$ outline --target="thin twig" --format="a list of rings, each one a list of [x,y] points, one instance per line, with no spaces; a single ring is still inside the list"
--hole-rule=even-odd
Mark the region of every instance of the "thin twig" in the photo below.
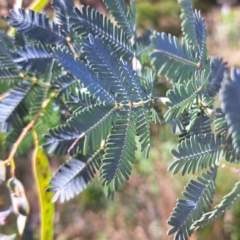
[[[29,131],[34,125],[37,120],[41,115],[44,111],[53,98],[55,97],[57,93],[56,92],[52,92],[49,98],[44,101],[40,110],[34,117],[27,125],[22,131],[17,140],[14,144],[7,159],[8,160],[6,160],[0,164],[0,167],[10,163],[11,165],[11,175],[14,176],[15,174],[15,168],[14,157],[19,146]]]
[[[0,101],[1,101],[6,98],[9,94],[9,92],[5,92],[7,93],[0,94]]]
[[[23,73],[20,73],[19,76],[23,79],[28,81],[34,84],[39,84],[37,85],[42,86],[46,88],[50,88],[51,86],[51,84],[49,83],[43,82],[36,78],[37,77],[31,77],[33,78],[25,76]]]
[[[6,160],[0,163],[0,168],[10,163],[10,160]]]
[[[76,52],[71,42],[72,41],[70,37],[67,37],[66,40],[68,45],[70,49],[74,55],[75,58],[79,59],[80,58],[80,54],[76,53]]]

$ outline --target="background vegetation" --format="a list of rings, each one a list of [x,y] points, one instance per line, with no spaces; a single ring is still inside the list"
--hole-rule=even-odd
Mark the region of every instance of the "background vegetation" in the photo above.
[[[115,195],[114,201],[107,200],[103,192],[99,189],[100,182],[95,180],[81,195],[64,204],[57,203],[55,217],[55,234],[57,240],[89,240],[93,239],[100,240],[111,239],[118,240],[127,239],[152,240],[173,238],[166,236],[167,226],[166,222],[177,198],[188,180],[188,176],[182,177],[172,176],[166,169],[173,159],[169,150],[176,144],[177,138],[170,134],[170,127],[165,125],[158,126],[152,125],[152,145],[150,158],[147,160],[138,152],[136,166],[130,179]],[[209,54],[222,56],[231,65],[240,66],[239,56],[240,52],[240,9],[236,3],[225,16],[221,12],[221,6],[212,1],[201,1],[195,1],[196,8],[201,9],[204,13],[208,29],[208,46]],[[169,32],[175,35],[180,35],[179,7],[174,0],[137,0],[137,19],[140,32],[150,27],[159,31]],[[31,151],[29,154],[16,159],[16,176],[21,180],[25,187],[30,206],[30,212],[23,239],[38,239],[39,221],[39,204],[36,200],[37,196],[36,184],[33,177],[31,162]],[[199,233],[193,235],[191,239],[229,239],[233,240],[240,239],[239,223],[240,219],[240,206],[238,201],[231,210],[227,211],[225,215]],[[221,173],[217,176],[216,203],[239,178],[239,169],[231,168],[227,165],[223,165],[220,169]],[[0,16],[8,15],[8,9],[14,7],[14,1],[0,0]],[[88,4],[102,12],[107,12],[101,0],[84,0],[81,4]],[[168,86],[164,79],[159,79],[155,91],[163,95]],[[2,145],[4,136],[0,134],[0,159],[5,159],[8,149]],[[53,173],[63,160],[52,156],[50,160]],[[9,234],[15,230],[5,225],[0,227],[0,233]],[[3,30],[9,29],[2,17],[0,23]],[[52,15],[50,4],[44,9]],[[23,6],[27,7],[32,1],[23,1]],[[80,1],[75,1],[77,5]]]

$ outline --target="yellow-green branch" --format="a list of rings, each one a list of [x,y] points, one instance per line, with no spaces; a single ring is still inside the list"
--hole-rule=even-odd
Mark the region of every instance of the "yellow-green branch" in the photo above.
[[[76,52],[71,42],[72,41],[70,37],[67,37],[66,40],[69,47],[73,54],[74,54],[75,58],[79,59],[80,58],[80,54],[76,53]]]
[[[6,165],[6,164],[10,164],[11,166],[11,172],[12,176],[14,176],[15,168],[14,157],[18,148],[20,144],[23,140],[31,128],[33,128],[34,124],[44,111],[53,98],[56,96],[57,92],[52,92],[49,98],[44,101],[40,110],[34,117],[27,125],[22,131],[17,140],[13,145],[13,146],[7,159],[8,160],[6,160],[0,164],[0,167]]]
[[[51,84],[49,83],[43,82],[38,79],[35,77],[29,77],[25,76],[22,72],[18,75],[23,79],[26,80],[34,84],[39,84],[37,85],[42,86],[46,88],[50,88],[51,86]]]
[[[5,92],[7,93],[0,94],[0,101],[1,101],[6,98],[9,94],[9,92]]]

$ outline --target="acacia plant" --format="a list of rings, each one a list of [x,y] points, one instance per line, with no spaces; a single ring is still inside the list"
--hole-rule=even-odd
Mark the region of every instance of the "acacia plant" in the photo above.
[[[15,178],[14,157],[25,153],[38,144],[43,144],[48,153],[59,155],[71,155],[70,159],[60,167],[51,179],[47,191],[55,192],[54,201],[59,197],[62,202],[70,199],[83,191],[98,170],[104,186],[112,193],[130,176],[138,141],[147,158],[149,154],[151,142],[150,124],[159,120],[157,109],[162,104],[168,107],[161,122],[171,124],[173,133],[179,135],[179,143],[176,150],[171,150],[175,161],[168,167],[175,174],[181,171],[183,175],[202,171],[201,176],[189,181],[183,193],[185,199],[179,199],[168,222],[172,227],[167,234],[175,234],[175,239],[187,239],[194,229],[202,228],[221,214],[240,197],[240,182],[236,183],[234,189],[217,205],[213,211],[209,210],[213,201],[217,168],[222,159],[232,163],[238,163],[240,158],[240,114],[238,110],[240,106],[240,71],[234,67],[230,75],[222,58],[207,56],[205,24],[200,12],[194,11],[190,0],[180,0],[183,38],[181,42],[175,37],[165,33],[159,33],[150,30],[138,38],[136,30],[136,9],[134,0],[128,4],[123,0],[104,0],[110,15],[110,18],[89,7],[75,8],[71,1],[53,0],[52,5],[55,10],[57,24],[53,22],[44,14],[22,9],[11,11],[11,16],[7,17],[8,22],[16,31],[13,39],[1,31],[0,38],[0,119],[3,131],[7,133],[6,144],[10,149],[9,157],[0,165],[11,164],[11,179]],[[153,94],[153,88],[157,76],[165,76],[172,85],[172,89],[168,90],[166,97],[160,97]],[[214,102],[220,96],[221,108],[214,109]]]

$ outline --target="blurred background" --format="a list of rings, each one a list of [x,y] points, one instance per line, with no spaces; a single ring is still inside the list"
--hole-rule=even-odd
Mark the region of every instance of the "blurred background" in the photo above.
[[[100,181],[95,179],[81,195],[64,204],[57,202],[55,217],[55,240],[62,240],[165,240],[169,240],[174,237],[165,236],[169,227],[166,223],[178,198],[182,197],[181,193],[192,174],[185,176],[177,175],[173,176],[167,169],[169,165],[173,160],[170,150],[176,146],[179,138],[170,134],[171,130],[170,126],[165,125],[157,126],[153,124],[151,128],[152,132],[152,147],[149,159],[145,159],[143,154],[137,153],[135,166],[130,180],[116,193],[113,201],[106,198],[102,190]],[[208,35],[207,42],[209,55],[222,57],[228,62],[230,66],[235,65],[240,67],[240,1],[228,0],[194,0],[194,7],[201,11],[206,21]],[[181,31],[179,15],[180,10],[176,0],[136,0],[139,35],[149,28],[159,31],[168,32],[181,38]],[[36,184],[33,179],[31,160],[31,151],[29,154],[16,159],[16,175],[24,184],[31,209],[23,239],[28,240],[37,240],[39,228],[39,208],[37,198]],[[215,222],[199,232],[193,234],[191,239],[202,240],[216,239],[221,240],[235,240],[240,239],[240,202],[238,202]],[[221,201],[222,196],[228,193],[239,178],[237,166],[225,164],[220,166],[217,179],[216,195],[214,201],[214,205]],[[19,3],[12,0],[0,0],[0,30],[8,31],[8,26],[3,16],[9,15],[9,9],[16,8]],[[103,13],[108,14],[102,0],[81,0],[81,4],[89,5]],[[155,90],[164,96],[168,86],[163,79],[159,79]],[[0,134],[0,159],[5,159],[8,151],[3,144],[5,136]],[[53,173],[65,159],[51,157],[50,161]],[[44,11],[54,19],[54,13],[49,2]],[[8,226],[0,226],[0,233],[10,233]],[[21,3],[26,9],[33,1],[25,0]],[[80,1],[75,0],[75,5],[80,5]]]

